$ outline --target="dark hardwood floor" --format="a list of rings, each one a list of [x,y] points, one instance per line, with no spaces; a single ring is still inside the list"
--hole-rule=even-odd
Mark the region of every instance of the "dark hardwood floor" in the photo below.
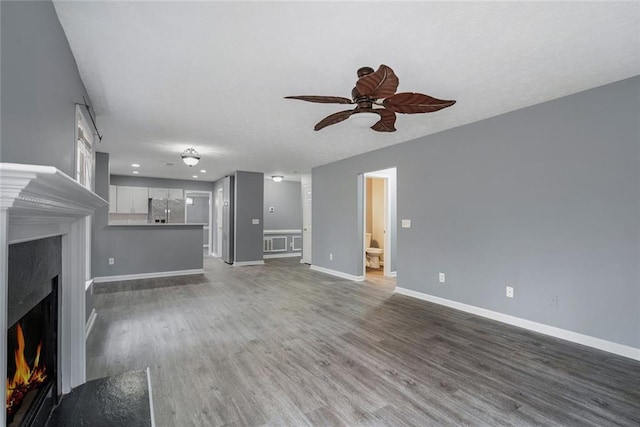
[[[232,267],[217,259],[205,258],[205,275],[131,281],[96,285],[95,299],[98,318],[88,341],[88,369],[89,379],[150,367],[157,426],[289,425],[387,425],[391,426],[458,425],[570,425],[579,426],[640,425],[640,362],[580,346],[369,286],[314,272],[294,259],[268,259],[266,266]]]

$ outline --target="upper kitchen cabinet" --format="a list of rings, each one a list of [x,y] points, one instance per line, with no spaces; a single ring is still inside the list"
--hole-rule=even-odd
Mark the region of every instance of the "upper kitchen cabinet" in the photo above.
[[[115,213],[138,214],[148,214],[148,207],[149,189],[145,187],[138,187],[116,186],[116,196],[117,204]]]
[[[113,185],[110,185],[109,192],[109,213],[117,213],[117,186]]]
[[[168,192],[168,198],[171,199],[184,199],[184,194],[182,189],[169,189]]]
[[[148,188],[148,197],[154,199],[184,199],[184,193],[182,189],[172,189],[152,188]]]

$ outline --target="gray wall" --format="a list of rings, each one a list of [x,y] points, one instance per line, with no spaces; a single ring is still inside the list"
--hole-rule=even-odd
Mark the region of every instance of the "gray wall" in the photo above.
[[[94,277],[199,269],[203,269],[203,257],[202,248],[203,242],[202,225],[122,226],[108,226],[108,206],[100,209],[94,214],[92,244],[92,273]],[[105,153],[96,153],[96,193],[107,200],[109,195],[109,155]],[[120,185],[143,186],[157,186],[161,188],[184,188],[182,187],[170,187],[167,182],[156,185],[148,185],[147,182],[166,181],[174,180],[152,180],[123,177],[127,179],[114,179]],[[107,261],[111,257],[115,258],[115,265],[109,265]],[[210,186],[212,183],[192,183]]]
[[[277,183],[269,179],[264,181],[264,230],[287,230],[296,229],[300,230],[302,227],[302,213],[301,190],[300,182],[292,181],[282,181]],[[274,212],[269,212],[269,207],[274,207]]]
[[[359,266],[358,237],[358,173],[398,166],[398,219],[412,219],[411,229],[398,228],[398,286],[630,346],[640,347],[640,129],[638,120],[640,109],[640,76],[366,154],[313,169],[313,264],[355,275]],[[505,286],[515,286],[515,299],[505,299]],[[437,283],[438,272],[446,272],[447,283]],[[558,295],[558,307],[550,305],[551,295]],[[334,260],[327,259],[332,251]]]
[[[208,224],[209,220],[209,197],[207,196],[190,195],[189,197],[193,199],[193,205],[186,205],[186,223],[195,223]]]
[[[264,173],[237,171],[235,175],[235,196],[234,249],[235,253],[234,262],[244,262],[261,261],[263,258],[263,227]],[[258,219],[260,224],[252,224],[252,219]]]
[[[70,176],[74,177],[74,162],[75,102],[83,102],[83,96],[90,102],[79,74],[67,40],[51,2],[13,2],[1,1],[0,5],[1,11],[0,39],[1,65],[1,105],[2,117],[0,157],[2,162],[48,165],[56,167]]]

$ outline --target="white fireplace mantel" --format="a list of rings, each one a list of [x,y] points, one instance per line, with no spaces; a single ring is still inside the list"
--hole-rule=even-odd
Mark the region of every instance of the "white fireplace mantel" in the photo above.
[[[8,249],[10,244],[54,236],[62,235],[62,277],[60,285],[59,318],[59,363],[58,370],[59,388],[64,394],[86,381],[85,330],[85,288],[86,262],[90,255],[86,249],[87,235],[86,218],[99,208],[108,205],[106,201],[54,167],[46,166],[4,163],[0,163],[0,314],[0,380],[7,378],[7,347]],[[0,416],[0,427],[6,425],[5,410]],[[2,387],[2,401],[6,403],[6,389]]]

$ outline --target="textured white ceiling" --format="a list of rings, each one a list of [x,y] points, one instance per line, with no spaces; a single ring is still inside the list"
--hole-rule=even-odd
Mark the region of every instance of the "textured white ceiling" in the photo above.
[[[131,175],[131,163],[141,163],[140,175],[172,178],[213,180],[239,169],[294,177],[317,166],[640,74],[640,2],[234,2],[96,1],[53,1],[93,103],[104,139],[97,150],[111,153],[111,173]],[[391,66],[400,78],[399,91],[415,91],[458,102],[452,107],[432,114],[398,115],[395,133],[378,133],[346,121],[315,133],[312,126],[327,115],[347,108],[340,105],[315,104],[282,98],[288,95],[332,95],[350,97],[359,66],[378,67],[381,63]],[[198,167],[190,169],[180,162],[179,153],[192,145],[203,155]]]

